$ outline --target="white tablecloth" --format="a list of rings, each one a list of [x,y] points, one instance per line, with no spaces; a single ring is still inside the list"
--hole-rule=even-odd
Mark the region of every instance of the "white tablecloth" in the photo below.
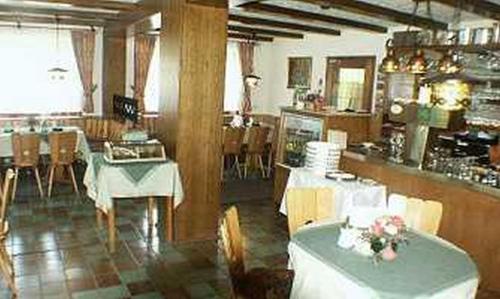
[[[336,204],[335,208],[336,212],[336,220],[343,221],[358,207],[366,208],[371,207],[379,209],[386,209],[386,187],[381,185],[373,185],[362,183],[358,181],[347,182],[332,180],[316,174],[304,168],[292,168],[288,180],[286,189],[299,187],[306,188],[312,188],[325,187],[334,189],[334,200]],[[287,214],[286,205],[286,191],[280,204],[280,212],[285,215]]]
[[[84,132],[80,129],[76,127],[64,127],[62,131],[76,131],[78,136],[77,140],[77,144],[76,151],[81,154],[81,158],[84,160],[88,159],[90,152],[90,148],[85,137]],[[12,133],[0,133],[0,157],[8,158],[9,157],[13,157],[12,138]],[[50,146],[48,142],[48,138],[41,138],[40,147],[40,155],[50,155]],[[21,132],[29,133],[28,129],[22,129]]]
[[[343,272],[343,270],[332,266],[324,262],[319,258],[292,241],[288,246],[289,258],[289,265],[295,272],[290,299],[382,299],[387,297],[382,297],[372,289],[359,284],[354,278]],[[422,295],[413,298],[425,299],[474,299],[479,282],[477,278],[472,278],[465,281],[456,283],[451,282],[451,286],[439,292],[429,295]],[[443,240],[433,236],[427,235],[428,238],[433,238],[445,246],[451,246],[455,249],[463,252],[462,250]],[[398,297],[398,299],[412,298],[413,297]],[[337,246],[334,242],[331,246]],[[381,267],[384,265],[374,266],[375,267]],[[408,269],[409,272],[414,269]]]
[[[84,183],[87,188],[87,195],[95,201],[95,206],[106,212],[108,210],[113,208],[113,198],[156,197],[170,196],[174,197],[174,207],[176,207],[183,201],[183,191],[177,163],[173,162],[163,163],[159,163],[138,182],[131,179],[119,164],[113,165],[106,163],[102,165],[96,177],[93,160],[98,155],[103,155],[96,153],[92,153],[90,157],[84,178]]]

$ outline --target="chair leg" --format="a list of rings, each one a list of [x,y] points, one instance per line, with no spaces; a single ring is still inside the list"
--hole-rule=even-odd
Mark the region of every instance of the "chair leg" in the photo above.
[[[39,191],[41,199],[42,198],[44,197],[44,195],[43,189],[42,185],[38,168],[36,167],[33,168],[35,174],[35,178],[36,178]]]
[[[259,162],[259,167],[261,171],[262,178],[266,178],[266,172],[264,168],[263,159],[262,161],[262,156],[260,153],[258,156],[257,154],[258,164]]]
[[[53,183],[54,176],[55,166],[51,166],[49,172],[49,177],[48,194],[49,199],[51,196],[52,191]]]
[[[235,164],[234,164],[236,168],[239,179],[242,179],[241,167],[239,162],[239,158],[238,155],[235,155]]]
[[[245,155],[244,168],[244,177],[246,180],[248,172],[248,167],[249,161],[251,157],[251,155],[247,154]]]
[[[224,179],[224,172],[225,168],[224,168],[225,157],[226,156],[222,155],[221,160],[221,181],[225,180]]]
[[[11,197],[11,198],[12,203],[15,199],[17,189],[18,177],[19,172],[19,168],[16,167],[15,169],[15,173],[13,187]]]
[[[272,168],[273,154],[271,151],[268,156],[267,167],[267,176],[269,179],[271,174]]]
[[[74,172],[73,167],[72,165],[67,165],[68,169],[71,176],[72,181],[74,190],[76,195],[79,196],[78,183],[77,185],[76,177]]]
[[[14,270],[13,263],[6,250],[3,244],[1,245],[0,246],[0,269],[7,283],[8,288],[10,288],[10,289],[13,294],[13,298],[17,298],[17,289],[15,285],[15,274]]]

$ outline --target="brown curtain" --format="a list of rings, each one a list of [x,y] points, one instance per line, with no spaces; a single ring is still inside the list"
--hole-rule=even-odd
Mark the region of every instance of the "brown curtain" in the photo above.
[[[95,47],[95,31],[84,31],[80,30],[71,32],[72,42],[76,60],[84,92],[84,96],[83,111],[87,113],[94,113],[93,94],[94,90],[93,77],[93,70]]]
[[[239,51],[240,59],[242,70],[242,80],[245,80],[245,77],[254,73],[254,48],[255,44],[252,42],[239,42]],[[242,114],[250,113],[252,110],[251,93],[250,89],[244,81],[244,94],[242,106]]]
[[[135,47],[134,78],[134,98],[138,101],[139,111],[144,113],[145,111],[144,94],[150,65],[156,40],[155,36],[139,35],[135,37]]]

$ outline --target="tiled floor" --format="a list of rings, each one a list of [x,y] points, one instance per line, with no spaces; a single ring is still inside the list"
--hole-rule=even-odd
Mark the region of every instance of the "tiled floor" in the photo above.
[[[215,241],[173,245],[161,240],[156,228],[148,231],[144,201],[123,200],[118,203],[117,222],[119,241],[117,252],[111,255],[106,248],[106,230],[100,231],[96,228],[95,211],[90,200],[73,196],[70,189],[55,189],[67,195],[57,195],[49,200],[40,200],[31,188],[20,187],[18,199],[11,207],[11,233],[6,245],[13,258],[20,298],[206,298],[228,298],[230,288],[228,275],[223,257]],[[239,204],[243,232],[246,236],[248,266],[286,266],[287,258],[286,252],[287,240],[286,222],[275,214],[270,200],[249,202]],[[0,284],[0,298],[11,298],[2,280]]]
[[[167,298],[229,298],[230,285],[227,270],[222,256],[215,241],[173,245],[162,241],[156,229],[148,230],[146,217],[145,202],[129,200],[119,201],[117,214],[119,245],[116,253],[110,254],[106,248],[106,232],[97,230],[93,205],[88,199],[74,197],[69,189],[60,189],[58,185],[56,190],[67,195],[56,195],[50,200],[42,200],[31,195],[35,192],[22,183],[19,196],[11,209],[11,234],[6,244],[13,257],[16,274],[16,282],[20,292],[20,298]],[[286,248],[288,241],[285,218],[277,215],[270,200],[245,201],[238,204],[245,241],[248,265],[257,266],[285,267],[287,262]],[[2,280],[0,284],[0,298],[11,298]],[[483,299],[500,298],[498,294],[481,292],[478,298]]]

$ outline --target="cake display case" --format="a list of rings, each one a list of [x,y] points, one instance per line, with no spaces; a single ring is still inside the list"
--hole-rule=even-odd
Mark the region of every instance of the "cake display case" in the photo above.
[[[122,163],[145,162],[159,162],[167,160],[163,144],[156,140],[147,140],[149,141],[137,142],[106,142],[104,148],[104,157],[107,162],[112,163]]]

